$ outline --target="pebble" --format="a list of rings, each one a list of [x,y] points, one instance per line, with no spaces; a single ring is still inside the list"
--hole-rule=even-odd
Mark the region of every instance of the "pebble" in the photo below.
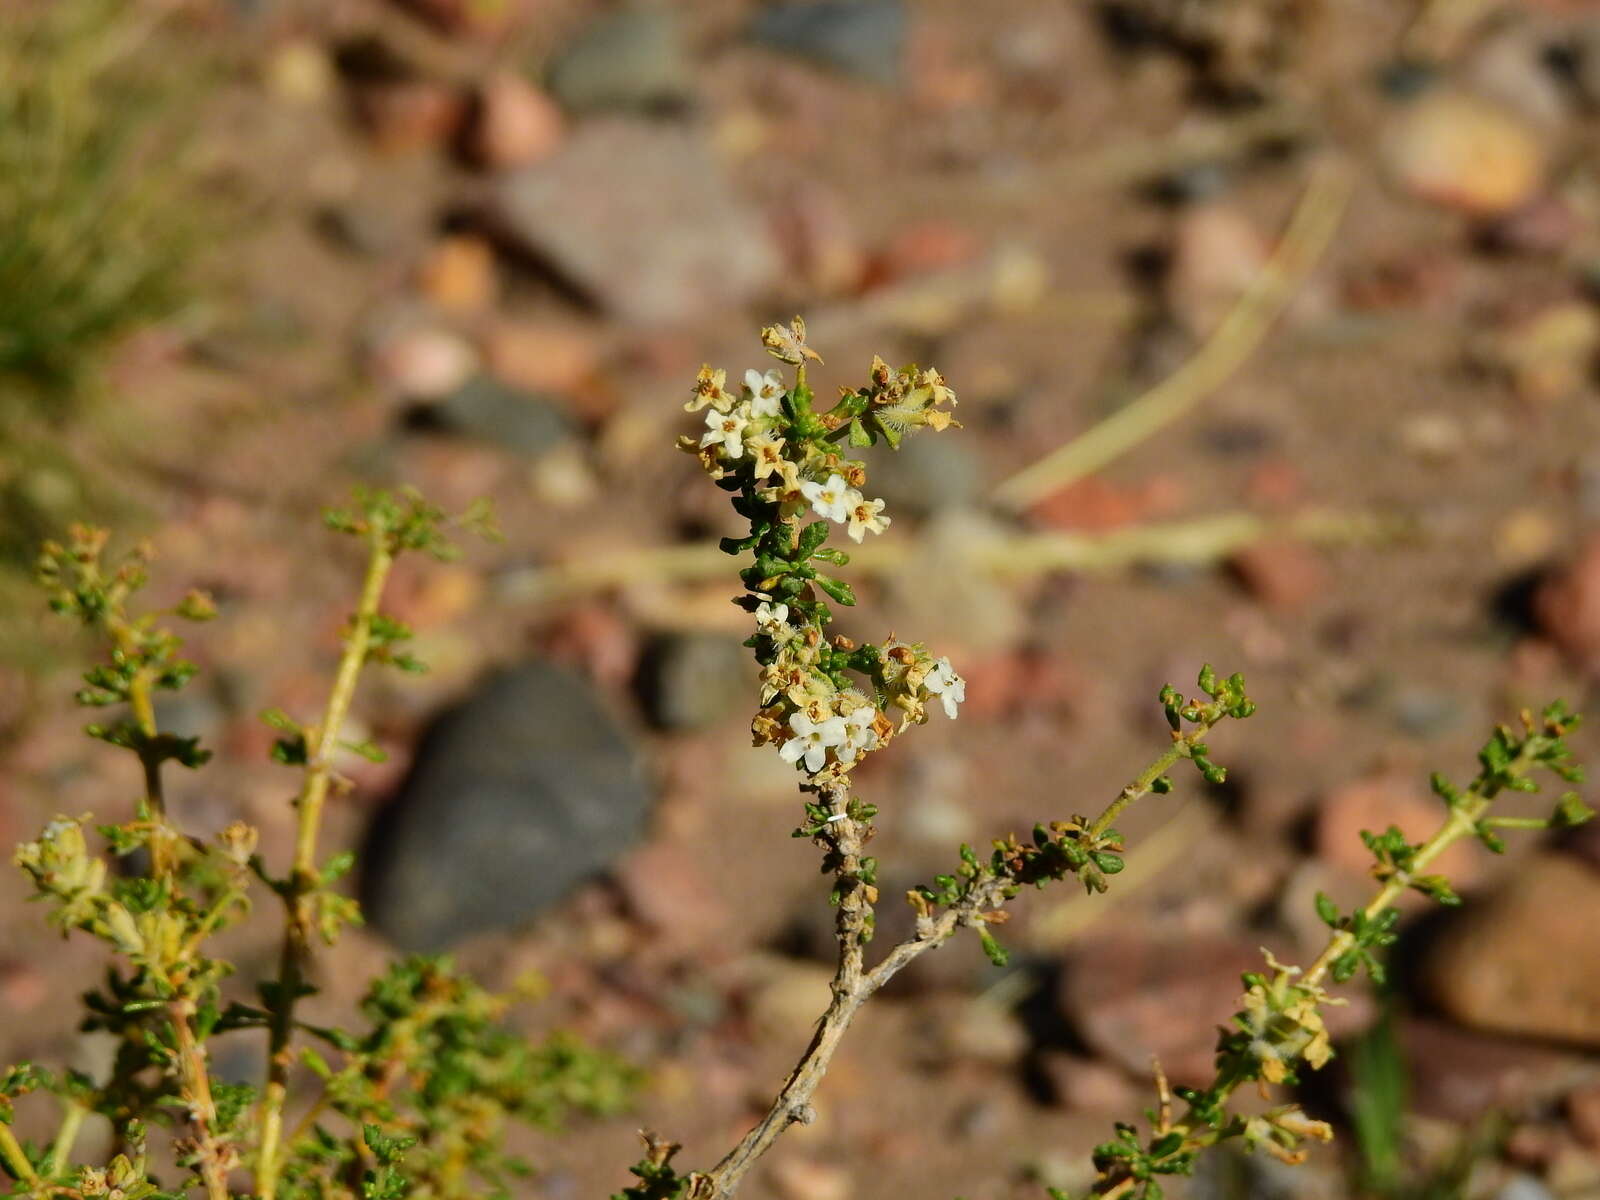
[[[1500,217],[1529,203],[1541,189],[1545,174],[1545,154],[1539,142],[1521,121],[1488,102],[1461,91],[1431,92],[1400,113],[1390,126],[1382,146],[1385,163],[1398,188],[1416,198],[1477,217]]]
[[[430,726],[419,744],[413,765],[394,800],[380,812],[363,855],[362,901],[372,923],[402,949],[439,951],[481,932],[518,926],[560,902],[580,883],[604,871],[642,834],[651,803],[633,741],[582,679],[543,662],[530,662],[492,676]]]
[[[1538,403],[1567,399],[1584,391],[1593,379],[1600,354],[1600,312],[1581,300],[1552,304],[1518,320],[1490,336],[1482,352],[1489,365],[1505,375],[1521,398]]]
[[[717,724],[745,706],[752,687],[751,671],[741,639],[723,634],[695,632],[663,634],[648,644],[640,663],[636,689],[651,723],[662,730],[680,732],[704,729]]]
[[[833,968],[814,963],[778,958],[766,958],[758,964],[758,977],[747,998],[748,1013],[755,1030],[764,1037],[792,1039],[798,1031],[812,1027],[831,1002]]]
[[[1114,937],[1099,937],[1083,942],[1067,957],[1058,994],[1061,1011],[1090,1049],[1139,1078],[1149,1078],[1151,1058],[1158,1059],[1170,1079],[1178,1085],[1202,1085],[1212,1077],[1217,1025],[1227,1022],[1242,995],[1241,973],[1262,968],[1261,950],[1252,942],[1209,935],[1164,938],[1130,929]]]
[[[1539,1180],[1531,1175],[1516,1174],[1496,1191],[1494,1200],[1555,1200],[1553,1193]]]
[[[419,266],[417,281],[420,290],[438,309],[455,314],[483,313],[494,305],[499,290],[493,249],[485,239],[468,233],[444,237],[431,248]]]
[[[907,30],[906,12],[901,0],[809,0],[805,2],[771,2],[756,15],[749,34],[756,43],[809,60],[846,75],[883,85],[893,85],[900,82]]]
[[[707,859],[677,844],[653,841],[625,857],[612,874],[631,915],[649,927],[657,936],[679,947],[709,945],[721,940],[730,925],[730,913],[717,897],[706,874]]]
[[[1136,1110],[1145,1098],[1125,1073],[1095,1059],[1064,1052],[1052,1052],[1042,1057],[1041,1068],[1055,1103],[1074,1112],[1114,1115],[1121,1119],[1123,1114]]]
[[[1180,213],[1173,236],[1170,263],[1164,282],[1164,296],[1182,325],[1192,334],[1202,338],[1211,332],[1260,273],[1267,259],[1268,247],[1262,235],[1242,213],[1220,202],[1187,208]]]
[[[663,6],[628,7],[595,20],[552,60],[547,75],[547,85],[559,104],[575,113],[627,110],[651,112],[669,111],[684,106],[692,96],[692,75],[675,13]]]
[[[1592,673],[1600,672],[1600,535],[1587,540],[1574,560],[1542,581],[1537,588],[1533,600],[1533,613],[1538,629],[1578,666]]]
[[[889,512],[924,515],[946,508],[963,508],[973,506],[981,497],[986,473],[970,438],[951,436],[947,432],[940,434],[926,432],[905,440],[898,451],[878,456],[871,464],[870,491],[886,500]]]
[[[354,94],[355,108],[375,146],[384,153],[399,154],[438,148],[453,140],[461,127],[467,106],[461,95],[447,84],[425,79],[404,79],[367,82],[357,85]]]
[[[1376,774],[1338,786],[1321,801],[1314,818],[1313,839],[1319,859],[1351,875],[1366,875],[1374,861],[1360,836],[1363,831],[1380,833],[1394,824],[1413,842],[1429,837],[1440,825],[1444,815],[1444,805],[1407,778],[1392,774]],[[1435,869],[1450,878],[1459,887],[1470,882],[1477,873],[1477,858],[1469,845],[1459,844],[1443,853]]]
[[[1305,608],[1327,590],[1327,574],[1320,556],[1303,542],[1278,539],[1253,543],[1235,552],[1228,560],[1229,567],[1246,591],[1266,608],[1288,612]]]
[[[1561,195],[1548,194],[1539,197],[1488,226],[1483,232],[1483,242],[1487,248],[1503,252],[1548,256],[1558,255],[1565,251],[1586,232],[1586,220],[1574,205]]]
[[[465,149],[475,163],[494,172],[526,166],[548,158],[561,145],[566,124],[559,108],[547,94],[516,73],[501,72],[490,77],[479,89],[466,136]]]
[[[449,395],[413,413],[414,426],[474,438],[515,453],[536,457],[567,443],[573,435],[573,425],[567,415],[538,397],[506,385],[488,376],[477,375]]]
[[[1575,857],[1549,852],[1526,858],[1499,890],[1460,909],[1428,951],[1422,973],[1434,1000],[1444,1012],[1472,1028],[1600,1048],[1600,972],[1595,972],[1595,914],[1600,911],[1600,872]]]
[[[686,129],[610,117],[585,123],[548,161],[502,176],[495,187],[495,208],[505,236],[523,250],[548,263],[559,279],[611,314],[635,324],[667,324],[753,300],[777,279],[779,261],[765,223],[736,193],[702,139]]]
[[[1565,1109],[1568,1122],[1579,1141],[1592,1150],[1600,1151],[1600,1083],[1593,1083],[1573,1090],[1566,1098]]]
[[[1403,732],[1418,738],[1433,738],[1441,736],[1459,727],[1465,715],[1463,705],[1453,693],[1425,688],[1409,688],[1401,691],[1394,701],[1393,710],[1396,723]]]
[[[465,386],[477,368],[477,353],[465,339],[449,331],[432,328],[417,328],[398,333],[384,340],[373,355],[371,368],[378,381],[404,400],[417,401],[441,399]]]
[[[1420,1116],[1461,1124],[1476,1122],[1491,1114],[1513,1112],[1532,1102],[1552,1098],[1572,1075],[1577,1056],[1510,1038],[1484,1035],[1435,1018],[1410,1018],[1401,1023],[1398,1034],[1409,1079],[1410,1107]]]
[[[783,254],[789,274],[820,296],[844,295],[861,285],[867,270],[867,255],[849,210],[838,193],[815,181],[806,180],[788,188],[772,214],[773,235]]]
[[[848,1200],[854,1193],[851,1175],[843,1166],[794,1157],[781,1157],[776,1159],[767,1172],[774,1190],[781,1200]]]
[[[600,342],[594,334],[576,324],[506,320],[496,324],[484,334],[483,353],[489,371],[508,384],[528,390],[570,393],[583,388],[600,367]]]

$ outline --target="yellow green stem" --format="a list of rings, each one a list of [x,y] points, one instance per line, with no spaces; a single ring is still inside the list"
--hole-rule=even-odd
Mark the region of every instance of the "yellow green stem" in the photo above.
[[[59,1178],[68,1169],[72,1152],[82,1125],[89,1112],[87,1107],[76,1101],[67,1101],[61,1124],[51,1147],[46,1168],[48,1174],[53,1178]]]
[[[0,1158],[15,1178],[31,1187],[36,1186],[39,1180],[22,1147],[13,1134],[9,1125],[0,1121]]]
[[[261,1200],[275,1200],[282,1152],[283,1114],[290,1068],[294,1007],[310,953],[310,932],[313,921],[312,898],[318,884],[317,848],[323,811],[333,776],[332,763],[370,645],[372,624],[394,559],[384,531],[375,527],[370,536],[370,555],[359,602],[346,639],[325,713],[308,752],[302,786],[296,802],[298,824],[278,978],[279,994],[274,1008],[269,1045],[268,1081],[263,1096],[256,1190]]]
[[[1223,716],[1223,710],[1220,704],[1202,706],[1200,719],[1191,730],[1182,734],[1174,732],[1172,747],[1157,758],[1111,802],[1090,827],[1090,834],[1095,837],[1103,836],[1116,820],[1129,806],[1149,793],[1160,778],[1181,759],[1187,757],[1194,746],[1201,742]]]

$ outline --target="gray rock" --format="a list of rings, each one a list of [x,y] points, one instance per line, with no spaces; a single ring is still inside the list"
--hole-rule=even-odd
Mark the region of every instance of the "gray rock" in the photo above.
[[[557,56],[548,69],[547,84],[552,95],[571,112],[584,113],[611,110],[658,111],[682,108],[692,96],[692,77],[675,14],[663,7],[628,8],[596,20]]]
[[[553,158],[505,176],[497,185],[493,205],[502,235],[549,269],[563,283],[613,315],[638,324],[661,324],[747,303],[775,281],[779,266],[775,248],[760,214],[739,199],[703,139],[678,126],[607,117],[584,124]]]
[[[412,415],[414,426],[481,439],[510,451],[531,456],[541,455],[570,439],[574,433],[573,421],[564,413],[534,395],[507,386],[488,376],[477,376],[442,401],[417,408]]]
[[[750,692],[754,671],[749,665],[748,652],[735,637],[709,633],[672,633],[656,638],[645,650],[637,683],[640,696],[651,722],[661,729],[679,731],[703,729],[716,724],[743,705]]]
[[[577,885],[607,868],[642,836],[650,805],[637,750],[586,682],[566,671],[537,661],[495,675],[429,728],[397,797],[380,815],[363,859],[362,899],[371,922],[404,949],[435,952],[480,932],[517,926],[559,902]]]
[[[818,2],[781,2],[768,5],[755,19],[750,34],[755,42],[811,60],[836,71],[889,86],[899,82],[906,35],[906,13],[900,0],[822,0]]]
[[[1553,1192],[1535,1177],[1525,1174],[1518,1174],[1511,1177],[1495,1194],[1495,1200],[1555,1200]]]
[[[1462,704],[1448,692],[1423,688],[1404,689],[1394,700],[1394,713],[1397,724],[1407,733],[1417,738],[1434,738],[1449,733],[1461,725],[1465,715]]]
[[[885,499],[892,517],[903,511],[923,515],[943,509],[972,507],[982,494],[983,466],[968,440],[924,430],[905,440],[897,451],[881,454],[871,463],[868,491]]]

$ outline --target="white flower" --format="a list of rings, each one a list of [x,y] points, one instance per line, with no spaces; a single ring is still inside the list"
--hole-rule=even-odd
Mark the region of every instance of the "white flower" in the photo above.
[[[940,698],[947,716],[954,720],[957,716],[957,705],[965,700],[965,681],[954,670],[948,658],[939,658],[923,681],[923,687],[931,694]]]
[[[867,500],[858,492],[852,490],[849,495],[850,505],[848,513],[848,536],[857,543],[862,542],[866,531],[881,533],[891,524],[891,518],[881,515],[885,502],[881,499]]]
[[[752,395],[752,413],[758,418],[777,418],[781,413],[782,399],[786,391],[779,372],[775,370],[769,370],[763,374],[751,368],[745,375],[745,385]]]
[[[844,744],[847,736],[845,720],[836,716],[815,723],[802,712],[795,712],[790,718],[789,724],[794,736],[779,749],[780,757],[786,762],[793,763],[803,759],[806,770],[814,775],[826,764],[827,749]]]
[[[783,439],[763,433],[751,436],[745,444],[755,464],[753,477],[757,482],[774,473],[784,474],[783,468],[787,461],[782,456],[784,445]]]
[[[769,602],[762,602],[756,609],[755,618],[758,629],[762,632],[775,637],[792,628],[786,623],[790,608],[784,603],[773,604]]]
[[[739,410],[725,413],[713,409],[706,414],[707,432],[703,435],[699,443],[702,448],[719,444],[727,458],[736,459],[743,456],[743,433],[749,422],[744,412]]]
[[[862,753],[876,749],[879,743],[877,731],[872,727],[877,715],[875,708],[869,703],[853,710],[843,718],[846,729],[845,741],[834,752],[841,763],[851,763]]]
[[[812,508],[818,515],[835,522],[844,523],[849,515],[849,497],[854,494],[840,475],[835,473],[830,475],[825,483],[806,481],[800,482],[800,490],[804,497],[811,502]]]

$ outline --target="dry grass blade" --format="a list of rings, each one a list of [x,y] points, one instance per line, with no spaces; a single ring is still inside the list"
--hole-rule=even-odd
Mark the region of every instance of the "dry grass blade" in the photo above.
[[[1250,357],[1322,256],[1341,220],[1354,184],[1350,171],[1341,164],[1328,160],[1313,175],[1273,256],[1204,345],[1181,368],[1141,397],[999,485],[993,494],[996,502],[1011,511],[1023,511],[1050,493],[1097,471],[1121,455],[1177,420],[1220,386]]]

